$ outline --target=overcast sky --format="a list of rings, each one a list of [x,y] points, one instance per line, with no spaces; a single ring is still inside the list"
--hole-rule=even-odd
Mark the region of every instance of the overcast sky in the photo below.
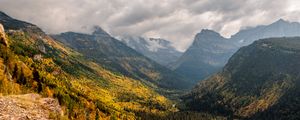
[[[94,25],[100,26],[114,36],[132,35],[136,36],[153,37],[160,37],[170,40],[178,49],[183,50],[187,48],[191,43],[196,33],[200,32],[204,28],[212,29],[222,34],[223,36],[228,37],[246,26],[254,26],[264,24],[269,24],[281,18],[291,21],[300,21],[300,0],[0,0],[0,10],[13,17],[33,23],[39,26],[48,33],[58,33],[70,31],[89,33]]]

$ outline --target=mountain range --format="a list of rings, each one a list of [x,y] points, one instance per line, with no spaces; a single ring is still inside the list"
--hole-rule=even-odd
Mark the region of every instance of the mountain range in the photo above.
[[[75,50],[83,54],[85,58],[94,61],[100,65],[104,66],[105,68],[117,73],[140,80],[146,83],[153,83],[161,88],[176,89],[188,89],[192,85],[187,81],[180,75],[159,64],[130,48],[120,41],[109,35],[109,34],[99,27],[95,27],[95,31],[91,34],[86,34],[71,32],[62,33],[58,35],[51,35],[54,39]]]
[[[282,37],[286,36],[287,37],[300,36],[300,24],[297,22],[289,22],[282,19],[268,25],[263,25],[251,28],[248,28],[241,30],[237,33],[233,35],[229,38],[225,38],[218,33],[214,31],[210,30],[203,30],[195,36],[193,44],[186,50],[183,54],[175,63],[171,65],[174,70],[175,71],[191,79],[192,82],[195,83],[200,80],[204,79],[209,76],[221,70],[221,69],[227,62],[230,57],[240,48],[248,45],[259,39],[265,38],[276,37]]]
[[[42,31],[38,26],[12,18],[4,13],[0,11],[0,92],[1,96],[32,93],[36,93],[46,97],[54,98],[60,103],[57,107],[62,108],[62,114],[57,114],[43,115],[52,119],[124,119],[140,119],[149,114],[159,115],[171,113],[178,110],[172,106],[175,103],[165,96],[161,94],[161,90],[172,91],[167,88],[173,85],[175,81],[181,83],[180,77],[172,77],[172,72],[138,53],[121,42],[113,38],[100,28],[95,29],[95,33],[91,35],[70,32],[55,36],[58,38],[66,38],[71,43],[65,43],[64,39],[56,40]],[[25,103],[16,109],[29,109],[30,106]],[[179,85],[172,88],[177,90],[183,86]],[[11,99],[11,101],[20,100],[17,96]],[[117,69],[120,66],[128,69]],[[127,74],[120,70],[128,70]],[[49,107],[37,106],[39,108],[47,108]],[[137,79],[142,77],[146,79]],[[0,118],[4,115],[1,113]]]
[[[141,53],[147,57],[151,59],[164,66],[167,66],[176,61],[182,54],[183,53],[179,51],[174,47],[173,47],[170,41],[159,38],[145,38],[141,37],[127,36],[128,37],[124,37],[120,40],[123,42],[128,46]]]
[[[161,38],[123,37],[119,40],[98,26],[95,26],[92,33],[65,32],[58,34],[48,35],[36,25],[13,18],[0,11],[0,97],[0,118],[12,118],[17,114],[23,113],[17,118],[73,119],[118,120],[116,119],[132,120],[136,119],[151,120],[155,119],[164,120],[231,119],[300,119],[300,102],[299,98],[300,92],[300,61],[300,37],[292,37],[300,35],[300,24],[295,22],[289,22],[281,19],[269,25],[265,25],[244,29],[229,38],[224,37],[215,31],[204,29],[196,35],[191,46],[183,54],[175,49],[169,41]],[[36,111],[26,112],[21,111],[34,110],[40,111],[39,115],[31,114]]]
[[[189,94],[184,97],[184,100],[189,108],[193,110],[218,114],[229,116],[230,118],[245,119],[299,119],[300,113],[299,115],[300,102],[298,97],[300,93],[299,85],[300,64],[299,60],[300,56],[300,37],[294,37],[288,38],[284,37],[282,38],[271,38],[259,40],[250,45],[240,49],[231,57],[229,61],[221,71],[205,80],[201,81]]]

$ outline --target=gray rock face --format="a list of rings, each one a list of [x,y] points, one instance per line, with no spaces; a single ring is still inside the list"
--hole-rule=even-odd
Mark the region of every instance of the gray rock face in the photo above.
[[[187,77],[191,78],[192,82],[196,83],[197,81],[206,77],[223,67],[223,66],[234,51],[236,47],[230,40],[223,37],[218,33],[210,30],[202,30],[201,32],[197,34],[193,43],[183,55],[173,66],[177,72],[182,74],[186,76]]]
[[[136,37],[131,36],[127,37],[124,37],[121,41],[127,45],[128,46],[143,54],[145,56],[153,60],[162,65],[167,66],[171,63],[174,63],[182,54],[183,53],[179,51],[174,48],[169,41],[159,38],[149,38],[149,39],[141,37]]]
[[[285,37],[300,36],[300,24],[296,22],[289,22],[281,19],[269,25],[265,25],[259,26],[252,28],[248,28],[240,31],[234,35],[227,39],[223,37],[219,34],[213,31],[207,30],[203,30],[195,36],[194,42],[182,56],[179,60],[172,65],[174,70],[183,75],[192,79],[193,83],[194,82],[201,80],[218,71],[225,65],[230,57],[240,48],[248,45],[259,39],[274,37]]]

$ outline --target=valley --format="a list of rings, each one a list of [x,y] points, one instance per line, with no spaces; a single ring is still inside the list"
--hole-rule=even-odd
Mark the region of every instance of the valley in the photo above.
[[[15,18],[5,13],[0,11],[0,119],[16,119],[92,120],[232,120],[258,120],[262,119],[281,120],[295,120],[300,119],[300,23],[280,19],[269,24],[242,28],[229,37],[225,37],[220,29],[203,29],[196,33],[190,45],[183,51],[178,49],[179,39],[187,37],[179,33],[187,33],[189,28],[184,27],[187,31],[179,31],[175,28],[168,32],[158,30],[164,35],[152,30],[145,32],[144,28],[131,31],[112,27],[106,24],[102,25],[89,23],[93,27],[81,25],[80,29],[64,29],[64,31],[51,32],[47,27],[36,25],[25,20]],[[173,37],[168,36],[169,32],[179,36]],[[144,29],[144,34],[132,34],[137,31],[142,33]],[[154,24],[152,29],[161,24]],[[119,23],[120,27],[127,25]],[[53,22],[48,27],[57,23]],[[117,15],[107,19],[113,19]],[[64,18],[67,22],[70,18]],[[140,18],[132,18],[136,21]],[[114,23],[118,20],[110,20]]]

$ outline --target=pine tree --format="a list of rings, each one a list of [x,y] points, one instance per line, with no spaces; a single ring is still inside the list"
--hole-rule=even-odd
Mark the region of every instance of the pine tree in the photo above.
[[[23,69],[21,69],[21,72],[19,76],[19,79],[17,79],[17,83],[24,85],[27,83],[26,77],[25,77]]]

